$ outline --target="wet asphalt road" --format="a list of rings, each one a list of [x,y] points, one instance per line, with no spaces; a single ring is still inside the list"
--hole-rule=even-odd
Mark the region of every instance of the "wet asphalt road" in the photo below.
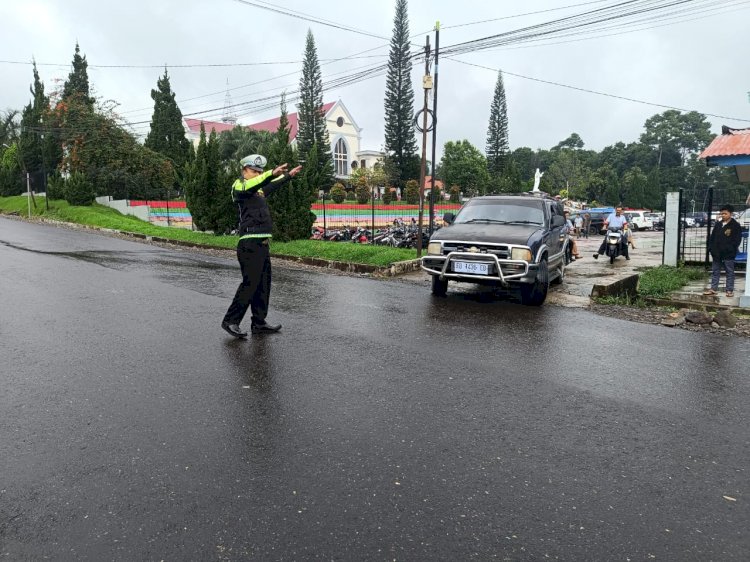
[[[74,231],[0,218],[0,560],[114,560],[747,560],[750,555],[750,348],[747,341],[625,322],[558,307],[528,308],[500,299],[432,298],[424,287],[398,282],[345,277],[275,266],[270,319],[284,323],[282,334],[233,341],[218,326],[239,279],[237,262]]]

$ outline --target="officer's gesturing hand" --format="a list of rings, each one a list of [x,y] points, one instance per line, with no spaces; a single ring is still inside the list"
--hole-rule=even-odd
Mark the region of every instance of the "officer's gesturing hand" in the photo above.
[[[289,164],[285,163],[273,169],[272,176],[278,176],[287,173],[292,177],[296,176],[302,169],[301,165],[296,167],[290,171],[287,170]]]

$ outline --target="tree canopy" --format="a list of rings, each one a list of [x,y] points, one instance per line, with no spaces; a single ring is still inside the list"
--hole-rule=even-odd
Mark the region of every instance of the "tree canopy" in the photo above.
[[[146,147],[168,158],[176,169],[180,169],[189,160],[191,148],[190,142],[185,135],[185,131],[182,121],[182,114],[175,99],[175,94],[171,88],[168,72],[165,67],[164,75],[157,80],[157,88],[151,90],[151,96],[154,101],[154,109],[149,132],[144,143]]]
[[[442,178],[446,185],[458,185],[465,194],[472,196],[486,193],[489,177],[485,156],[467,140],[451,141],[445,143],[440,167]]]

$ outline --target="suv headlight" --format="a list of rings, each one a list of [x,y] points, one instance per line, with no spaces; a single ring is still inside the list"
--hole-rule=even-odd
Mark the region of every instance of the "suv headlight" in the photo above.
[[[442,243],[440,242],[429,242],[427,250],[427,254],[430,255],[442,255]]]
[[[530,250],[526,248],[512,248],[511,253],[511,260],[520,260],[529,262],[532,261],[532,256]]]

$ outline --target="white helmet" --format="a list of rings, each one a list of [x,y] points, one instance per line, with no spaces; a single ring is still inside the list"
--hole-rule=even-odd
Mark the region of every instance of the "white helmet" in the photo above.
[[[258,154],[252,154],[241,159],[240,163],[242,168],[248,167],[256,171],[261,172],[263,171],[267,163],[267,159],[263,156]]]

